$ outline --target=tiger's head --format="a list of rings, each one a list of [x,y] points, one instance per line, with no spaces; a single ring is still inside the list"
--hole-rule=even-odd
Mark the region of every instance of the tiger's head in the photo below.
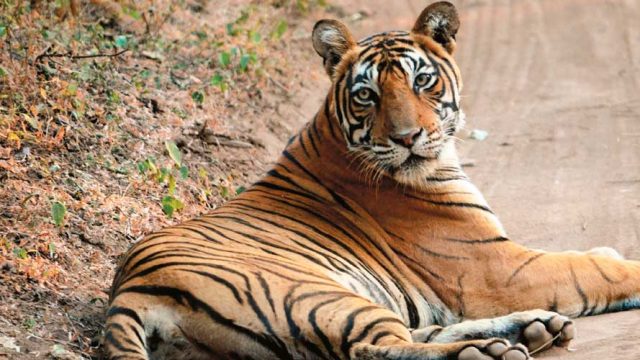
[[[386,175],[403,184],[421,185],[440,168],[451,166],[452,161],[458,163],[453,143],[455,132],[463,125],[464,115],[460,108],[460,97],[461,83],[459,71],[452,57],[455,47],[455,36],[460,24],[455,6],[447,2],[437,2],[427,7],[420,15],[410,32],[398,31],[379,33],[356,42],[345,25],[335,20],[321,20],[315,25],[312,36],[314,48],[323,59],[325,68],[332,80],[332,111],[339,123],[350,153],[364,165],[364,171],[375,178]]]

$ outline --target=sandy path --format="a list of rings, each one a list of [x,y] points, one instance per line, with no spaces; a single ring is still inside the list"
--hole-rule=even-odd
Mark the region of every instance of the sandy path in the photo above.
[[[474,0],[457,2],[462,20],[457,58],[465,79],[464,104],[468,117],[468,127],[488,130],[489,138],[482,142],[466,141],[461,150],[464,158],[476,160],[468,172],[501,217],[512,238],[529,246],[551,250],[584,249],[605,245],[612,246],[629,258],[640,259],[640,20],[640,2],[634,0],[616,1],[577,0],[517,1]],[[578,319],[580,337],[574,346],[578,351],[571,353],[561,350],[545,354],[544,358],[595,360],[608,359],[640,360],[640,311]],[[355,1],[331,1],[343,6],[347,13],[363,10],[372,15],[353,28],[358,36],[387,29],[408,29],[424,6],[424,1],[359,0]]]

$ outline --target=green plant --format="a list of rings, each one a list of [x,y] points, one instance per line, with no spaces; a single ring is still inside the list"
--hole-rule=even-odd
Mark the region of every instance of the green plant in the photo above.
[[[179,180],[186,180],[189,175],[188,167],[183,163],[182,154],[174,141],[165,141],[165,147],[169,156],[173,160],[173,165],[168,167],[158,167],[153,158],[148,158],[138,163],[137,166],[139,172],[153,179],[158,183],[167,185],[167,194],[162,198],[161,203],[162,210],[168,217],[172,217],[175,212],[184,208],[184,204],[176,195],[176,188]]]
[[[32,318],[31,317],[24,320],[23,325],[28,331],[33,331],[36,325],[36,321]]]
[[[51,212],[51,216],[55,225],[61,228],[64,222],[64,218],[66,213],[66,208],[64,204],[57,201],[56,201],[52,203]]]

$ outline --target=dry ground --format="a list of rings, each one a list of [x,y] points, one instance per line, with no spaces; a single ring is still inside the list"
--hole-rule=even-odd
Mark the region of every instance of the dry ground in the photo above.
[[[512,237],[530,246],[551,250],[584,249],[605,245],[614,247],[627,257],[640,260],[640,22],[640,4],[634,0],[569,0],[523,1],[470,0],[456,2],[463,17],[457,57],[465,80],[464,99],[469,129],[484,129],[490,134],[485,141],[466,140],[461,146],[463,158],[474,165],[466,169],[500,216]],[[251,148],[232,148],[192,143],[195,150],[182,146],[187,163],[215,167],[209,180],[218,179],[212,195],[200,204],[196,195],[184,200],[192,203],[174,219],[166,219],[157,203],[166,190],[162,186],[140,185],[145,179],[133,176],[124,177],[138,186],[130,193],[123,179],[118,187],[103,189],[146,200],[129,206],[151,207],[146,216],[135,219],[133,231],[116,222],[118,232],[95,246],[80,238],[71,245],[57,243],[65,257],[77,257],[82,263],[73,265],[43,256],[41,261],[61,267],[67,278],[35,283],[24,274],[1,272],[0,293],[0,334],[16,338],[24,351],[35,351],[44,357],[56,342],[76,354],[94,354],[90,339],[98,334],[103,306],[93,298],[103,298],[118,253],[137,237],[155,227],[193,215],[225,200],[222,187],[236,188],[253,180],[267,167],[287,137],[316,111],[328,85],[319,62],[308,43],[308,32],[314,20],[324,16],[339,17],[350,23],[357,36],[387,29],[408,29],[425,3],[421,0],[390,1],[380,0],[332,0],[333,9],[316,9],[304,17],[284,15],[300,19],[288,31],[291,46],[268,48],[274,53],[295,59],[282,66],[297,74],[291,77],[273,73],[274,79],[260,84],[266,99],[254,102],[236,101],[216,102],[220,94],[208,88],[207,98],[214,102],[210,107],[186,109],[190,117],[168,125],[165,117],[160,117],[162,133],[143,133],[152,150],[131,159],[142,161],[149,152],[170,162],[166,154],[162,154],[163,140],[176,138],[172,131],[188,129],[209,111],[216,114],[215,132],[231,136],[235,140],[259,144]],[[579,336],[573,353],[558,350],[545,354],[544,358],[595,360],[605,359],[632,360],[640,358],[639,311],[578,319]],[[238,15],[221,14],[210,7],[200,20],[222,23]],[[188,101],[191,88],[182,92],[157,91],[155,98],[177,95],[176,103]],[[78,278],[73,272],[84,267],[92,270]],[[230,2],[230,9],[238,8],[237,2]],[[37,324],[24,323],[34,317]],[[18,236],[18,244],[28,243]],[[36,353],[21,358],[34,358]]]

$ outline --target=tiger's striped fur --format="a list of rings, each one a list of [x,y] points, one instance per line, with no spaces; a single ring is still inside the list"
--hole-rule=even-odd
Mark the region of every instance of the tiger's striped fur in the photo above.
[[[411,32],[387,32],[355,42],[343,24],[325,19],[314,27],[313,43],[334,83],[320,111],[289,143],[275,167],[250,189],[211,213],[150,235],[132,247],[117,271],[111,294],[104,340],[109,359],[462,359],[527,359],[527,348],[507,342],[523,342],[533,351],[553,343],[566,346],[573,336],[573,324],[564,316],[579,316],[640,307],[640,263],[594,253],[551,253],[528,249],[511,241],[483,197],[462,171],[456,155],[453,136],[464,120],[460,105],[461,76],[452,57],[459,19],[452,5],[443,1],[425,8]],[[492,319],[460,322],[466,319],[496,318]]]

